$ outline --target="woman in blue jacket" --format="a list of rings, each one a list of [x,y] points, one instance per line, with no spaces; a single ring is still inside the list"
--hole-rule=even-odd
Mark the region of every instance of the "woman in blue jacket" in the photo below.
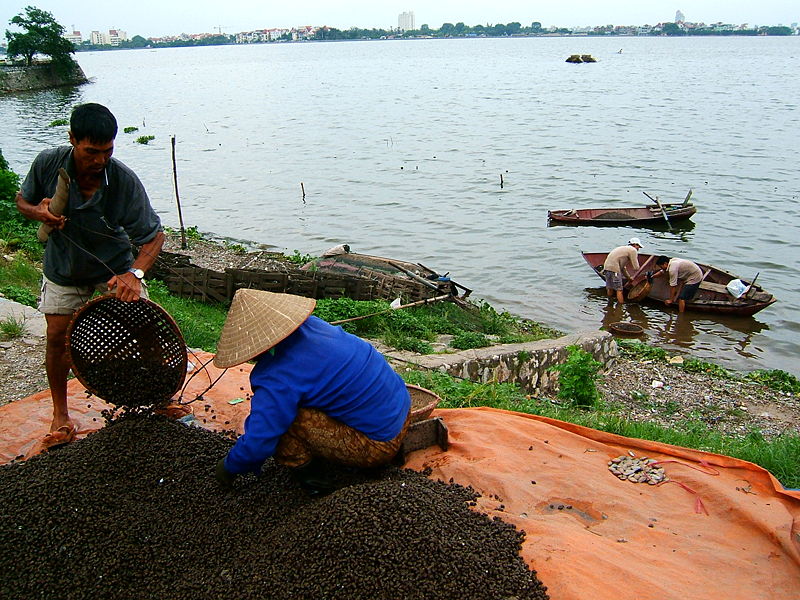
[[[389,463],[398,451],[408,426],[411,400],[403,380],[368,342],[311,315],[317,301],[305,297],[248,289],[237,290],[222,330],[214,365],[225,369],[255,359],[250,378],[252,393],[250,414],[245,421],[244,433],[217,467],[217,478],[224,486],[230,486],[236,473],[259,472],[267,457],[290,468],[302,485],[311,492],[322,492],[329,484],[318,459],[355,467],[374,467]]]

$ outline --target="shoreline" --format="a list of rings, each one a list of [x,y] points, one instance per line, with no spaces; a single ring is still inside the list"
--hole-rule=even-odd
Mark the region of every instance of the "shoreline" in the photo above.
[[[667,360],[682,362],[682,357],[668,357],[662,361],[647,357],[626,356],[624,349],[620,356],[604,367],[598,388],[609,407],[633,421],[653,423],[666,427],[676,427],[689,422],[701,423],[725,435],[743,437],[754,429],[767,439],[783,435],[800,435],[800,394],[778,391],[758,382],[720,376],[720,372],[690,372]],[[44,369],[44,335],[28,335],[0,345],[0,405],[26,397],[48,388]],[[181,251],[179,235],[169,232],[163,249],[191,254],[193,261],[204,266],[222,269],[247,263],[256,268],[276,261],[275,253],[245,253],[205,239],[193,240],[193,247]],[[558,405],[554,394],[542,397]]]

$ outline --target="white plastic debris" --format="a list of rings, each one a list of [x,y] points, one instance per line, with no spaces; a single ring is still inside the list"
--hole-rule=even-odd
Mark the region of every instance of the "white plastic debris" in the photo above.
[[[664,383],[661,381],[657,380],[653,380],[651,384],[651,387],[655,389],[662,388],[664,387]]]
[[[731,279],[726,286],[729,293],[735,298],[740,298],[748,289],[750,287],[739,279]]]
[[[397,309],[401,306],[402,302],[401,303],[401,298],[398,297],[390,303],[390,307],[393,309]]]

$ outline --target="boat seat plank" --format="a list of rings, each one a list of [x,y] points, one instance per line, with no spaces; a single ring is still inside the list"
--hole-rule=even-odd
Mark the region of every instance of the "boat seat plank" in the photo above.
[[[720,293],[729,294],[726,286],[722,284],[713,283],[713,282],[702,281],[699,286],[701,290],[702,289],[716,292]]]

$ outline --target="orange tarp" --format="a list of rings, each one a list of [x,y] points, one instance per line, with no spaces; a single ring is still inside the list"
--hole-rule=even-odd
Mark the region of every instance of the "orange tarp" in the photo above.
[[[482,494],[477,508],[513,524],[527,533],[522,556],[538,573],[554,600],[676,600],[716,598],[756,600],[800,598],[800,492],[784,490],[773,476],[756,465],[728,457],[618,436],[542,417],[483,408],[435,411],[448,424],[451,446],[446,453],[435,447],[413,453],[406,466],[416,469],[432,467],[432,477],[471,486]],[[50,419],[49,391],[0,407],[0,464],[25,452],[46,430]],[[250,402],[228,403],[249,393],[249,365],[230,370],[193,405],[198,422],[209,429],[241,429]],[[632,455],[662,460],[671,482],[656,486],[619,480],[608,471],[607,461],[615,456]],[[70,407],[82,436],[102,426],[100,411],[109,407],[97,398],[89,398],[77,380],[69,381]],[[203,392],[222,371],[212,368],[198,371],[183,393],[188,400]],[[212,356],[201,354],[192,362],[207,361]]]

